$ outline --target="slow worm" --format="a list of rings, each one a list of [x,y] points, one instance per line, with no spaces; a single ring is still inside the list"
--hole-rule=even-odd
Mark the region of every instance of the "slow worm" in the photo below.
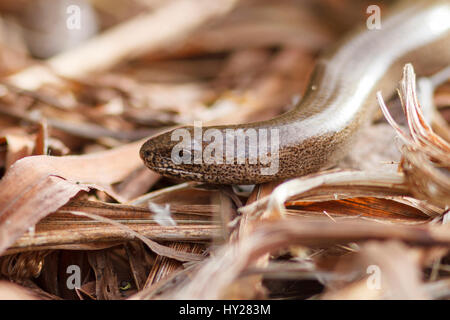
[[[252,184],[295,177],[315,172],[333,164],[344,156],[351,146],[360,129],[371,120],[376,104],[375,93],[381,89],[384,95],[393,94],[404,64],[412,62],[418,74],[437,70],[450,64],[450,0],[419,0],[415,1],[399,1],[387,16],[382,15],[381,29],[369,30],[365,25],[344,38],[331,50],[322,55],[317,64],[305,96],[293,110],[270,120],[245,124],[197,128],[191,126],[179,128],[149,139],[141,148],[140,155],[146,165],[151,169],[166,176],[218,184]],[[181,142],[184,150],[179,152]]]

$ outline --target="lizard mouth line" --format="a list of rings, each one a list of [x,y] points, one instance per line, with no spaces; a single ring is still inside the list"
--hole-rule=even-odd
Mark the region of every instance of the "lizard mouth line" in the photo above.
[[[154,171],[159,173],[168,174],[175,174],[173,175],[181,174],[185,174],[194,175],[200,178],[201,177],[204,175],[200,173],[194,173],[191,171],[189,171],[181,169],[165,167],[156,166],[152,166],[149,168]]]

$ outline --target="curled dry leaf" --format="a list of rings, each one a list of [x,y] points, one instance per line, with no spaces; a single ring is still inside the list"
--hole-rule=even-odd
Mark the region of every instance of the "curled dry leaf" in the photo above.
[[[0,255],[18,238],[41,219],[65,204],[80,191],[88,191],[91,186],[108,188],[111,184],[122,180],[135,169],[142,165],[138,155],[138,149],[143,141],[138,141],[112,150],[81,156],[69,156],[61,157],[41,156],[27,157],[14,163],[0,182]]]

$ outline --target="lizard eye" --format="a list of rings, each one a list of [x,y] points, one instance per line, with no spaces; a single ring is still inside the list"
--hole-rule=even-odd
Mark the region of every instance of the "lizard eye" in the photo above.
[[[188,149],[181,149],[179,152],[179,156],[185,159],[186,158],[191,157],[191,151]]]

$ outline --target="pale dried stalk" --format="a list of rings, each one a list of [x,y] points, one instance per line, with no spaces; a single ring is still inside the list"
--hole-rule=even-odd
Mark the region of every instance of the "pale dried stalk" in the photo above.
[[[251,212],[255,215],[267,210],[283,213],[285,212],[284,202],[295,196],[299,196],[309,191],[320,187],[329,186],[354,186],[355,188],[368,185],[370,186],[399,187],[403,187],[403,176],[399,174],[393,173],[368,172],[356,171],[335,171],[333,172],[327,172],[309,175],[301,178],[297,178],[286,182],[277,187],[270,195],[259,200],[247,206],[240,209],[241,212],[246,213]]]
[[[220,299],[228,286],[243,272],[262,256],[268,253],[297,244],[302,245],[319,247],[371,240],[379,240],[392,239],[425,246],[435,245],[440,246],[448,246],[450,243],[449,226],[429,227],[409,227],[393,225],[385,225],[377,223],[347,222],[336,223],[328,220],[316,221],[285,219],[270,224],[264,224],[247,237],[245,241],[230,244],[224,247],[213,256],[203,263],[202,267],[186,282],[180,285],[179,289],[161,297],[171,299]]]
[[[369,242],[361,246],[355,260],[353,260],[353,270],[359,270],[360,276],[365,279],[352,283],[336,290],[328,289],[320,298],[325,300],[332,299],[398,299],[416,300],[431,299],[430,295],[426,293],[423,283],[421,271],[420,256],[421,258],[420,249],[415,248],[411,248],[398,241],[373,242]],[[367,272],[369,266],[376,267],[379,271],[381,275],[377,284],[374,280],[371,273]]]
[[[167,257],[181,261],[200,261],[204,258],[200,255],[184,252],[179,252],[169,247],[161,245],[151,240],[137,232],[125,225],[111,219],[107,218],[94,214],[84,212],[76,211],[69,211],[70,214],[84,216],[89,218],[95,220],[113,225],[120,228],[131,235],[137,238],[143,242],[153,251],[159,255]]]
[[[0,284],[0,300],[35,300],[42,299],[42,298],[31,290],[8,281],[1,281]]]
[[[229,298],[236,299],[260,299],[265,296],[265,289],[262,284],[262,275],[256,274],[242,278],[230,285],[223,294],[225,299]],[[256,227],[262,223],[271,223],[282,218],[282,216],[272,211],[266,211],[265,213],[255,218],[251,213],[244,213],[239,220],[239,229],[236,230],[232,236],[232,240],[234,237],[238,243],[245,243]],[[276,186],[278,182],[272,182],[256,186],[246,204],[252,203],[265,196],[271,193]],[[263,268],[267,266],[269,262],[269,254],[265,254],[257,260],[253,262],[252,266],[255,267]]]
[[[131,58],[153,49],[158,49],[185,36],[213,17],[225,14],[232,9],[237,0],[223,0],[219,1],[199,0],[180,0],[172,2],[154,12],[140,16],[111,29],[74,49],[60,54],[46,61],[43,66],[34,66],[12,76],[8,80],[16,86],[24,89],[33,90],[38,89],[44,82],[57,83],[61,80],[51,72],[60,76],[70,78],[80,78],[94,72],[105,70],[125,59]]]

